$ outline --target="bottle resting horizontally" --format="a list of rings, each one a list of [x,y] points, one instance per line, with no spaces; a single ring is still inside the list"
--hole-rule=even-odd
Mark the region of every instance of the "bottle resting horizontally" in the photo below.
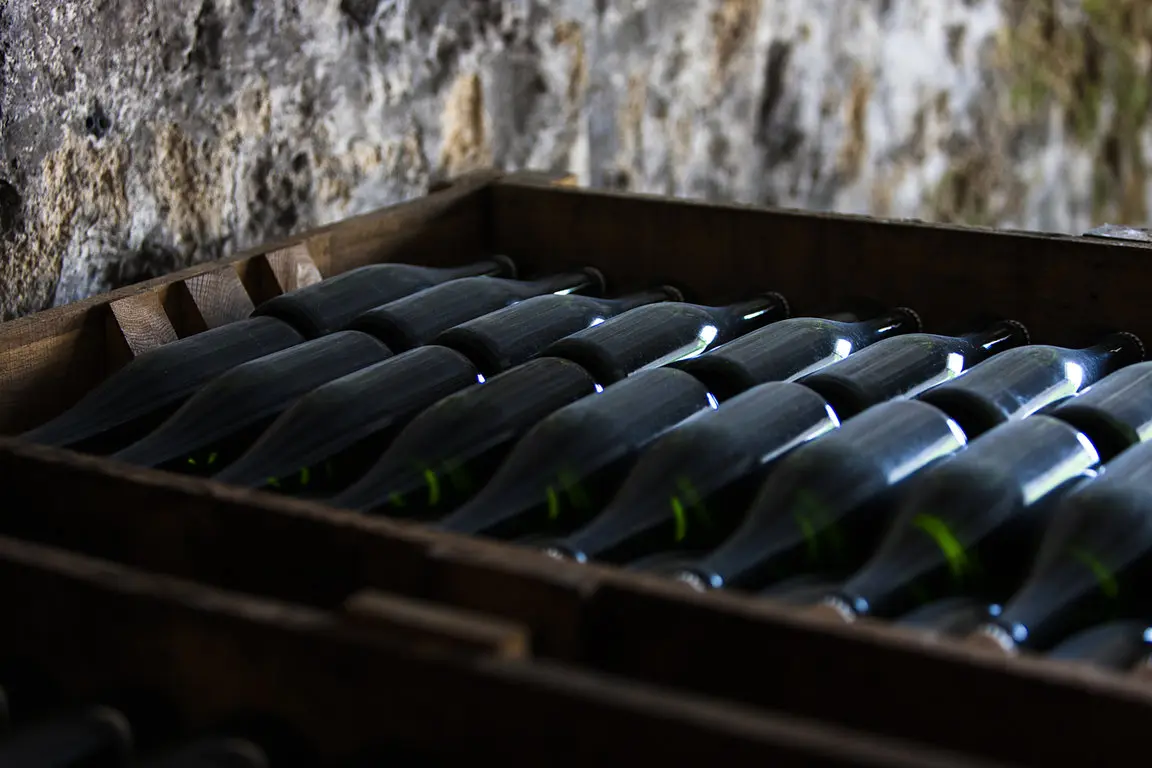
[[[660,287],[612,299],[572,294],[551,294],[534,297],[455,326],[438,335],[432,343],[452,348],[467,356],[485,377],[491,377],[539,355],[551,344],[571,335],[641,306],[667,301],[681,302],[683,298],[679,291],[669,286]]]
[[[1075,395],[1117,370],[1143,359],[1145,350],[1138,338],[1128,333],[1117,333],[1109,336],[1096,345],[1085,349],[1072,349],[1042,345],[1030,345],[1006,351],[980,364],[966,375],[933,388],[921,395],[922,399],[950,413],[972,439],[1004,422],[1025,417],[1064,399]]]
[[[263,487],[278,492],[321,497],[338,493],[356,480],[380,457],[399,431],[421,412],[442,398],[478,384],[484,379],[474,364],[460,353],[440,345],[423,346],[349,373],[313,389],[280,414],[239,457],[212,476],[217,480],[246,487]]]
[[[678,297],[672,288],[660,288],[610,300],[570,294],[536,296],[459,325],[437,336],[433,345],[421,347],[325,384],[304,397],[281,415],[239,459],[215,476],[218,480],[252,487],[267,485],[280,492],[329,495],[342,491],[380,457],[398,431],[417,414],[444,397],[533,358],[553,341],[645,304]]]
[[[459,532],[486,532],[493,535],[542,534],[571,528],[600,511],[640,452],[661,433],[695,414],[704,415],[708,402],[715,402],[690,365],[741,343],[746,337],[739,337],[705,356],[674,365],[681,370],[657,369],[661,375],[646,377],[647,370],[608,388],[601,397],[567,406],[543,421],[518,444],[507,462],[474,500],[442,522],[440,527]],[[813,334],[792,319],[775,322],[748,335],[757,337],[758,371],[761,375],[790,379],[814,367]],[[891,336],[900,328],[914,328],[915,316],[908,310],[900,310],[878,326]],[[828,408],[821,409],[820,423],[827,422]],[[819,397],[805,389],[805,394],[819,401]],[[748,413],[747,418],[754,422],[756,414]],[[778,438],[785,434],[779,428],[775,433]],[[647,385],[632,380],[643,378]],[[807,333],[807,341],[797,341]]]
[[[982,642],[1012,654],[1021,649],[1045,651],[1072,634],[1093,625],[1124,618],[1152,615],[1152,592],[1146,588],[1152,578],[1152,443],[1145,442],[1132,447],[1107,464],[1098,478],[1082,485],[1062,500],[1042,540],[1030,570],[1021,588],[1004,604],[1001,613],[977,632]]]
[[[711,409],[716,402],[704,385],[690,375],[667,367],[642,371],[606,388],[600,395],[583,398],[556,411],[531,428],[515,446],[484,488],[470,501],[437,524],[440,529],[463,533],[481,533],[502,538],[569,530],[591,518],[608,501],[641,450],[663,432],[695,414]]]
[[[401,264],[373,264],[348,271],[303,288],[265,301],[254,310],[253,317],[275,317],[293,326],[308,339],[314,339],[343,329],[362,313],[443,283],[475,276],[517,277],[515,265],[504,256],[494,256],[489,259],[458,267],[429,267]]]
[[[1003,320],[980,332],[957,337],[922,333],[901,335],[878,342],[843,360],[797,380],[823,396],[843,421],[875,404],[897,398],[910,398],[957,377],[996,354],[1029,343],[1025,327],[1012,320]]]
[[[99,454],[113,452],[143,437],[179,408],[189,397],[219,375],[239,365],[302,343],[305,338],[291,326],[274,318],[264,317],[235,322],[166,344],[137,356],[98,385],[68,410],[46,423],[20,435],[28,441]]]
[[[603,277],[596,269],[587,268],[580,271],[550,275],[534,281],[523,281],[482,276],[459,279],[439,285],[362,313],[347,328],[351,330],[358,330],[375,336],[396,353],[406,351],[430,342],[441,333],[460,324],[532,297],[548,294],[584,291],[596,296],[601,295],[605,287]]]
[[[564,338],[545,349],[542,355],[567,359],[584,367],[601,386],[606,386],[639,371],[693,358],[743,335],[788,317],[789,307],[785,299],[777,293],[767,293],[748,301],[720,307],[677,302],[666,302],[645,306]]]
[[[703,355],[672,365],[690,373],[701,381],[721,400],[729,399],[754,386],[768,382],[789,381],[823,369],[872,344],[902,334],[919,332],[922,327],[918,315],[910,309],[899,308],[868,320],[848,322],[816,317],[797,317],[781,321],[731,341]]]
[[[718,545],[739,522],[769,466],[793,448],[839,427],[839,420],[823,398],[800,384],[776,382],[759,385],[723,404],[717,410],[695,417],[658,438],[640,457],[604,510],[583,527],[544,545],[555,556],[564,556],[583,562],[591,559],[624,564],[661,551],[704,551]]]
[[[828,598],[827,604],[847,620],[866,615],[890,618],[905,614],[923,603],[949,597],[974,596],[990,604],[1006,600],[1022,581],[1055,506],[1050,497],[1093,475],[1100,457],[1084,433],[1053,417],[1039,415],[1001,425],[968,444],[967,449],[924,470],[908,482],[892,526],[867,563]]]
[[[647,368],[702,351],[777,319],[787,312],[782,298],[770,293],[758,299],[726,307],[707,307],[670,301],[642,306],[572,335],[546,348],[543,356],[493,377],[481,387],[447,397],[413,420],[381,458],[358,482],[331,500],[337,506],[363,510],[387,508],[388,514],[423,517],[443,517],[467,500],[486,483],[518,439],[544,417],[586,395]]]
[[[322,384],[390,357],[390,351],[374,337],[349,330],[319,338],[235,367],[203,388],[154,431],[113,455],[118,460],[143,466],[159,467],[199,474],[213,473],[237,458],[274,419],[297,399]]]
[[[895,492],[902,482],[931,463],[963,448],[967,440],[956,422],[934,406],[914,400],[895,400],[870,408],[819,439],[801,445],[779,461],[759,491],[740,526],[720,546],[689,564],[676,568],[673,575],[699,590],[722,588],[760,589],[789,577],[807,573],[825,574],[834,578],[848,574],[862,562],[890,520]]]

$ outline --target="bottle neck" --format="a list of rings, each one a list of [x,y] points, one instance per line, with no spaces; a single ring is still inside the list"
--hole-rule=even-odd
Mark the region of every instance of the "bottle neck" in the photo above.
[[[715,319],[722,325],[728,338],[746,333],[780,320],[790,317],[790,307],[786,299],[778,293],[767,292],[750,300],[722,307],[709,307]]]
[[[901,307],[892,310],[879,317],[854,324],[861,330],[871,344],[891,337],[908,333],[919,333],[923,327],[919,315],[912,309]]]
[[[1086,348],[1079,351],[1085,358],[1094,362],[1098,367],[1101,375],[1105,375],[1128,365],[1143,361],[1146,356],[1146,350],[1140,339],[1133,334],[1125,332],[1119,332],[1108,335],[1095,345]]]
[[[517,268],[513,261],[506,256],[494,255],[488,259],[457,267],[440,268],[444,281],[454,280],[467,277],[488,276],[512,279],[517,278]]]
[[[590,267],[581,270],[551,275],[532,281],[528,284],[533,295],[555,294],[562,295],[579,292],[585,295],[602,296],[605,288],[605,281],[601,273],[595,269]]]
[[[963,339],[982,352],[980,359],[990,356],[1005,350],[1029,344],[1030,340],[1028,332],[1024,325],[1014,320],[1003,320],[982,331],[964,335]]]
[[[646,305],[670,301],[675,302],[683,302],[683,296],[680,291],[670,286],[660,286],[660,287],[627,295],[606,301],[614,313],[619,314]]]

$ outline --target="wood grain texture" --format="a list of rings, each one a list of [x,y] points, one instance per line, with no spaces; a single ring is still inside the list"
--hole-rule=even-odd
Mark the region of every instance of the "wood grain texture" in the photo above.
[[[191,319],[197,327],[196,332],[212,329],[247,318],[254,309],[254,305],[241,280],[236,265],[227,265],[189,278],[180,283],[195,314]]]
[[[109,308],[127,348],[133,357],[178,339],[178,335],[164,307],[163,294],[167,291],[162,289],[138,294],[109,302]]]
[[[681,286],[690,300],[714,304],[736,300],[758,290],[783,292],[799,315],[837,305],[844,297],[865,296],[896,306],[909,306],[921,313],[928,329],[946,332],[968,331],[978,314],[1004,314],[1027,324],[1038,343],[1086,345],[1106,331],[1124,328],[1152,342],[1152,314],[1146,311],[1145,287],[1152,278],[1152,251],[1147,246],[1117,241],[876,220],[872,218],[702,203],[640,195],[606,193],[518,183],[506,178],[491,187],[494,248],[518,261],[525,271],[587,263],[601,269],[619,292],[665,283]]]
[[[537,665],[520,660],[465,661],[436,649],[408,645],[373,625],[349,621],[323,611],[218,590],[0,536],[0,603],[20,631],[0,633],[0,656],[48,665],[66,695],[84,699],[119,686],[144,686],[167,697],[181,726],[192,732],[240,711],[251,710],[289,722],[318,751],[323,765],[333,765],[363,749],[390,743],[421,748],[429,757],[500,757],[520,761],[546,753],[549,764],[582,766],[610,754],[614,760],[651,759],[666,765],[698,765],[701,755],[728,765],[867,766],[973,766],[986,764],[790,717],[780,717],[553,665]]]
[[[0,534],[79,551],[171,576],[329,610],[341,608],[350,595],[367,588],[459,608],[526,627],[535,653],[618,675],[857,728],[1040,765],[1062,753],[1103,747],[1080,744],[1084,726],[1106,735],[1115,754],[1136,747],[1141,731],[1132,724],[1152,711],[1152,687],[1128,685],[1120,676],[1089,668],[1073,670],[1039,660],[990,658],[953,643],[932,643],[880,626],[833,626],[799,616],[797,611],[737,595],[698,595],[635,573],[552,561],[539,553],[498,543],[447,535],[300,501],[156,471],[126,467],[107,460],[0,438],[0,474],[6,477],[6,504],[0,508]],[[954,726],[971,718],[973,711],[994,713],[1000,720],[977,730]],[[45,502],[44,483],[64,475],[70,480]],[[1020,718],[1014,712],[1044,714]]]

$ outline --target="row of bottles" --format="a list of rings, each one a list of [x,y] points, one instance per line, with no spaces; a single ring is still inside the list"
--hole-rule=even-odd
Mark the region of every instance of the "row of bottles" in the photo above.
[[[185,733],[173,708],[160,696],[138,689],[116,690],[82,704],[62,698],[50,677],[31,671],[21,663],[0,670],[0,764],[6,768],[319,768],[322,762],[313,747],[286,722],[256,713],[233,716],[210,729]],[[402,747],[390,745],[340,762],[346,768],[373,768],[377,766],[430,766],[442,764],[430,756],[413,754]]]
[[[216,360],[202,334],[142,355],[57,419],[25,437],[112,455],[115,459],[322,499],[338,507],[426,522],[444,530],[518,540],[562,559],[608,562],[667,575],[697,589],[746,589],[848,621],[865,616],[958,632],[965,619],[980,618],[971,631],[1005,648],[1045,633],[1013,614],[1010,584],[1020,585],[1062,507],[1117,474],[1100,466],[1152,434],[1152,381],[1139,340],[1118,332],[1083,350],[1033,344],[1021,324],[1006,319],[955,337],[924,332],[914,311],[898,309],[792,318],[785,298],[770,292],[724,307],[692,305],[670,286],[607,299],[603,279],[591,268],[522,282],[506,276],[511,267],[496,259],[454,271],[387,265],[340,276],[261,306],[252,319],[215,330],[226,364]],[[1047,651],[1073,630],[1061,630],[1034,646]],[[195,351],[202,366],[185,365],[173,350]],[[927,618],[921,613],[951,600],[962,602]]]

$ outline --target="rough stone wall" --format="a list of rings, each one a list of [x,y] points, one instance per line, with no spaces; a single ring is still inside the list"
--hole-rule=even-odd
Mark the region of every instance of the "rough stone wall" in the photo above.
[[[1152,134],[1148,129],[1152,4],[1143,0],[157,0],[0,0],[0,318],[38,310],[422,193],[431,181],[484,165],[574,170],[585,185],[899,217],[1076,232],[1107,220],[1140,223],[1147,219]]]

